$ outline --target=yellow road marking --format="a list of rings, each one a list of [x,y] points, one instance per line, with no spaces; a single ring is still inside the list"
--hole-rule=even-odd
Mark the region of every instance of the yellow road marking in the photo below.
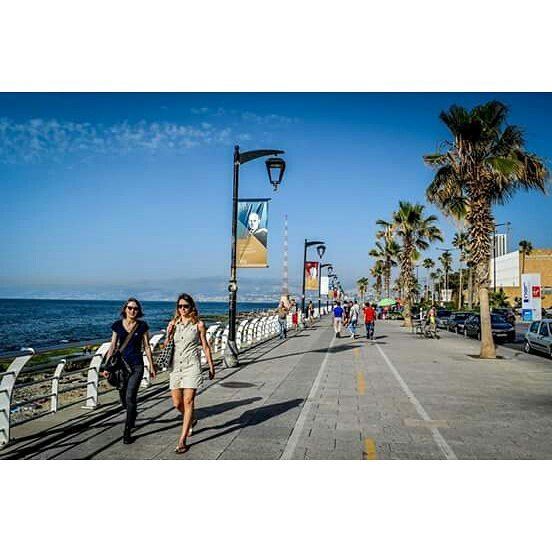
[[[368,438],[364,440],[363,460],[373,460],[377,459],[376,448],[375,440]]]
[[[359,371],[358,373],[357,371],[357,390],[360,395],[365,395],[366,385],[365,379],[363,373]]]

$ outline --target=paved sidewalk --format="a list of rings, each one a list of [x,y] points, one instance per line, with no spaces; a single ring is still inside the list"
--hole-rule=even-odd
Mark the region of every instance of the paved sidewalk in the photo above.
[[[285,341],[273,340],[243,354],[243,365],[233,370],[221,370],[203,389],[198,398],[198,420],[188,453],[176,456],[173,452],[179,434],[180,416],[172,409],[166,381],[160,381],[141,396],[135,444],[121,444],[123,412],[96,412],[45,430],[41,435],[21,434],[12,445],[0,452],[0,458],[190,459],[431,459],[552,458],[552,361],[500,347],[501,360],[478,360],[479,342],[443,332],[440,340],[427,340],[412,335],[397,322],[378,322],[374,343],[364,339],[334,338],[328,317],[312,329],[307,329]]]

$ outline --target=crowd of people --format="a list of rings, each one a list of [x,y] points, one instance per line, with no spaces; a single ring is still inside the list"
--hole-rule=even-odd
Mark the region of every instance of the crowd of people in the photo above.
[[[361,315],[360,307],[357,301],[350,300],[344,301],[342,306],[341,301],[336,301],[332,310],[333,318],[333,324],[336,338],[340,338],[342,329],[345,327],[349,331],[351,339],[356,339],[357,335],[356,332]],[[362,311],[367,339],[373,340],[374,336],[375,322],[378,316],[375,305],[365,301]]]

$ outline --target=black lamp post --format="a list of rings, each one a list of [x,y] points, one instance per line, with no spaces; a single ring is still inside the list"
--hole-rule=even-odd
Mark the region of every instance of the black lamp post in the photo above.
[[[309,241],[305,238],[304,245],[304,255],[302,273],[303,273],[302,280],[302,294],[301,311],[305,316],[305,268],[306,262],[307,248],[313,246],[317,246],[317,252],[321,260],[326,250],[325,242],[321,241]]]
[[[331,263],[322,263],[324,264],[320,264],[319,277],[319,283],[318,292],[319,290],[318,298],[318,302],[319,318],[321,315],[320,313],[321,309],[321,277],[322,269],[326,267],[328,268],[328,277],[330,274],[330,270],[333,270],[333,267]]]
[[[228,289],[229,293],[229,325],[228,336],[224,358],[225,366],[230,367],[238,366],[238,353],[236,341],[237,297],[237,272],[236,265],[237,243],[237,228],[239,181],[239,171],[240,165],[261,157],[283,154],[283,150],[254,150],[241,153],[237,144],[234,148],[233,169],[233,189],[232,222],[231,263],[231,271]],[[270,182],[276,191],[282,179],[285,169],[285,161],[277,157],[272,157],[265,161]]]

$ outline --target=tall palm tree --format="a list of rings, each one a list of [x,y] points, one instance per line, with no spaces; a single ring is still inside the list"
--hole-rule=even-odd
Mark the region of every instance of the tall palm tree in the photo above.
[[[390,240],[384,239],[375,243],[375,248],[370,251],[369,254],[377,259],[382,261],[383,275],[383,283],[386,295],[388,298],[390,295],[391,272],[393,267],[397,265],[396,258],[399,252],[399,248],[396,242],[392,239]]]
[[[533,250],[533,247],[531,242],[524,240],[523,240],[519,242],[519,250],[522,254],[522,265],[521,274],[523,274],[525,269],[525,258],[531,254]]]
[[[442,282],[443,272],[441,268],[437,268],[433,274],[434,274],[434,280],[436,280],[438,285],[438,301],[440,301],[442,297]]]
[[[452,241],[452,245],[460,251],[459,262],[460,263],[459,270],[459,286],[458,309],[462,309],[463,293],[462,275],[463,277],[462,263],[466,261],[468,252],[468,236],[466,232],[462,231],[455,233]],[[471,272],[471,267],[467,269]],[[471,309],[471,302],[470,307]]]
[[[393,228],[400,245],[399,259],[400,271],[400,279],[404,293],[404,325],[412,326],[411,309],[414,287],[413,263],[419,257],[419,252],[427,249],[431,243],[437,240],[442,241],[441,231],[435,224],[438,218],[432,215],[426,217],[424,213],[424,206],[420,204],[414,204],[404,201],[400,201],[398,210],[393,213]]]
[[[448,276],[452,266],[452,255],[449,251],[445,251],[442,255],[437,258],[441,264],[445,275],[445,293],[448,294],[448,290],[449,284]]]
[[[425,258],[422,264],[422,265],[426,270],[426,301],[429,296],[430,283],[429,282],[430,270],[435,267],[435,263],[433,259],[429,258]]]
[[[361,297],[361,302],[364,303],[364,297],[369,284],[369,280],[367,277],[363,277],[359,279],[358,279],[356,283]]]
[[[376,296],[381,299],[382,291],[383,274],[384,272],[383,261],[380,259],[378,259],[370,271],[371,275],[375,278],[374,288],[376,292]]]
[[[508,110],[507,106],[497,101],[492,101],[469,110],[455,105],[440,114],[440,118],[452,134],[452,140],[446,141],[446,150],[424,156],[425,163],[436,169],[436,173],[426,192],[429,200],[440,206],[461,198],[466,202],[466,220],[470,246],[470,260],[474,267],[479,293],[481,328],[481,358],[497,358],[491,331],[489,300],[489,267],[491,255],[491,236],[494,228],[493,205],[504,203],[519,189],[545,191],[548,171],[544,161],[536,155],[525,150],[523,132],[518,126],[506,125]]]

